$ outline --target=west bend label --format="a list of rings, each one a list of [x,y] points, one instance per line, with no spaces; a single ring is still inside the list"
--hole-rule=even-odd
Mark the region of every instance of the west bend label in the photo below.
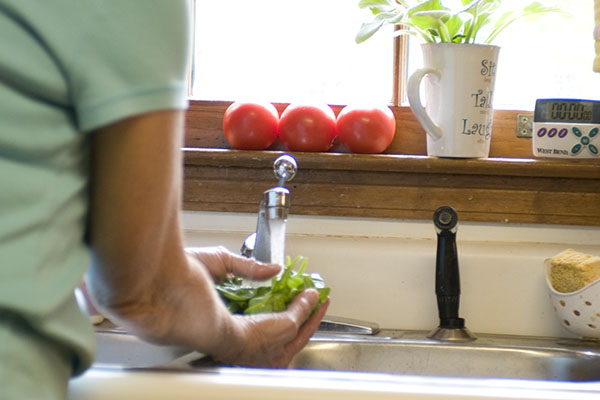
[[[532,143],[534,156],[538,157],[559,158],[600,158],[600,125],[594,124],[580,124],[549,122],[533,122],[533,138]]]

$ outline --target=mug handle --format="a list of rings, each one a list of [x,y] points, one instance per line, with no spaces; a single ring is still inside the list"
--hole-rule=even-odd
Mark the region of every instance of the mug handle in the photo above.
[[[433,122],[422,105],[420,95],[420,85],[423,78],[428,74],[436,75],[439,80],[441,77],[440,71],[432,68],[423,68],[415,71],[408,80],[407,89],[407,95],[410,106],[418,121],[432,138],[436,140],[442,138],[442,131],[440,127]]]

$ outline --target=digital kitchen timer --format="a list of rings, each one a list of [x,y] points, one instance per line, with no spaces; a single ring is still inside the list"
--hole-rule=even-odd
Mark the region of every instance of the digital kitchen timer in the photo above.
[[[576,99],[538,99],[535,106],[532,138],[533,154],[537,157],[570,158],[599,158],[600,148],[600,101]]]

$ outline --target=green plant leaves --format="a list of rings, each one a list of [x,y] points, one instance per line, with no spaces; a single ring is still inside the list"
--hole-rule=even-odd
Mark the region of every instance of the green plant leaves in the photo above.
[[[359,8],[377,8],[384,12],[387,11],[394,11],[398,3],[394,0],[360,0],[358,4]]]
[[[452,16],[446,23],[449,35],[450,40],[448,41],[455,42],[459,42],[463,41],[466,35],[466,31],[471,25],[473,18],[472,16],[464,13],[460,13]]]
[[[356,43],[361,43],[373,36],[383,25],[394,25],[404,19],[404,13],[399,7],[395,0],[362,0],[358,3],[360,8],[369,8],[374,16],[374,20],[362,24],[355,38]]]
[[[427,0],[419,2],[414,6],[409,8],[408,12],[408,16],[411,17],[417,13],[429,11],[434,11],[445,12],[449,15],[450,10],[442,5],[441,0]]]
[[[492,43],[500,33],[510,25],[521,18],[534,17],[538,17],[554,13],[562,14],[564,17],[569,15],[558,7],[551,7],[545,6],[539,2],[536,1],[525,6],[522,10],[513,12],[505,12],[501,17],[496,20],[492,31],[484,41],[484,43]]]
[[[395,24],[393,21],[396,16],[395,14],[385,13],[378,13],[372,21],[362,24],[356,36],[356,43],[361,43],[373,36],[383,25],[388,24]]]
[[[416,35],[426,42],[442,42],[473,43],[477,42],[477,36],[481,30],[487,27],[492,29],[482,43],[491,43],[507,27],[520,18],[546,15],[552,13],[563,13],[559,8],[545,6],[537,1],[527,4],[519,10],[500,11],[502,0],[460,0],[460,7],[447,8],[442,0],[359,0],[359,7],[370,9],[374,17],[371,21],[363,23],[356,37],[357,44],[363,42],[372,36],[385,25],[397,25],[402,26],[400,30],[395,31],[394,35],[411,34]]]

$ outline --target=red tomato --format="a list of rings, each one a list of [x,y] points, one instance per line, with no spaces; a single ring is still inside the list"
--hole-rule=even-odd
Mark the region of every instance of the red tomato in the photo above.
[[[385,106],[377,106],[369,107],[348,105],[341,110],[337,118],[337,126],[339,139],[344,146],[354,153],[367,153],[374,154],[383,152],[391,143],[395,135],[396,123],[395,118],[389,107]]]
[[[284,146],[291,151],[310,151],[317,152],[329,150],[336,135],[336,119],[333,110],[327,104],[290,104],[283,112],[280,119],[280,130],[279,137]]]
[[[279,119],[279,115],[275,107],[271,103],[249,102],[235,102],[227,108],[224,114],[223,121],[223,129],[225,137],[229,144],[236,149],[249,150],[263,150],[269,147],[276,140],[278,133]]]

